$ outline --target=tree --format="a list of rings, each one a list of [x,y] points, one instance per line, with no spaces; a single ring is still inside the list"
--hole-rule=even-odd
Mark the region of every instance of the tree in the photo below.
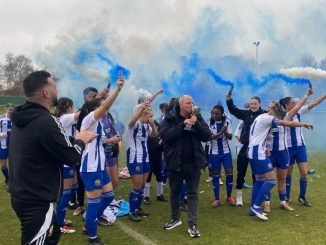
[[[5,62],[1,67],[1,79],[2,83],[6,85],[7,89],[16,86],[21,86],[24,78],[30,73],[34,71],[34,68],[31,59],[23,55],[19,55],[15,56],[11,53],[7,53],[5,57]]]
[[[310,54],[306,54],[302,55],[299,61],[299,65],[302,67],[311,67],[316,68],[318,67],[317,62],[315,58],[315,57]]]

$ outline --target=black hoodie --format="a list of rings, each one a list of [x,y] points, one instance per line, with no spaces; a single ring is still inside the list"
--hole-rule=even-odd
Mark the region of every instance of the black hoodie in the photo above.
[[[9,161],[10,165],[9,174],[9,191],[13,197],[23,200],[38,200],[42,201],[55,202],[59,199],[62,179],[62,172],[63,164],[69,165],[73,165],[80,161],[85,145],[80,139],[72,143],[66,135],[58,119],[52,115],[47,109],[39,104],[30,102],[24,104],[16,108],[12,113],[11,119],[13,123],[9,151]]]
[[[243,120],[243,127],[240,136],[240,141],[244,146],[245,144],[245,149],[249,144],[249,138],[250,128],[255,119],[260,115],[266,112],[260,108],[257,111],[253,112],[252,110],[248,109],[238,109],[234,104],[232,99],[226,101],[229,112],[237,118],[241,120]]]

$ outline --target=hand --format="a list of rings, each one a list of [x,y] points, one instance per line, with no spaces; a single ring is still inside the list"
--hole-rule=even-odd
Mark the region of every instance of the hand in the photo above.
[[[308,129],[314,130],[313,129],[313,125],[311,124],[306,123],[302,126],[304,127]]]
[[[148,121],[148,122],[152,127],[154,124],[154,119],[152,118],[151,117]]]
[[[109,143],[112,143],[117,144],[121,141],[121,137],[118,135],[116,135],[114,136],[109,139],[108,138]]]
[[[85,144],[87,144],[93,141],[98,135],[99,134],[96,134],[88,130],[83,131],[79,132],[77,130],[75,138],[76,139],[82,140]]]
[[[0,133],[0,138],[5,139],[7,138],[7,134],[4,132],[2,133]]]
[[[307,98],[308,97],[312,95],[314,92],[312,88],[309,88],[307,92],[306,93]]]
[[[160,89],[158,92],[158,94],[162,94],[164,92],[163,89]]]
[[[271,133],[270,132],[267,136],[268,141],[269,140],[273,140],[273,134]]]
[[[270,156],[271,154],[270,150],[268,149],[266,149],[265,152],[266,156]]]
[[[124,84],[124,82],[125,82],[123,77],[119,77],[118,81],[117,85],[118,83],[118,88],[121,90]]]
[[[190,119],[185,119],[184,122],[185,125],[192,125],[195,123]]]
[[[197,116],[193,115],[192,114],[190,119],[193,123],[194,125],[197,121]]]
[[[232,96],[232,93],[231,95],[228,91],[226,94],[226,99],[227,101],[231,100]]]

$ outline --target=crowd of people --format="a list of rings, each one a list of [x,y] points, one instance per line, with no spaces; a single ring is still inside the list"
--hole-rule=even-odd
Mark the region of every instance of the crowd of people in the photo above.
[[[312,125],[301,121],[301,116],[326,99],[325,94],[304,105],[314,91],[310,88],[298,103],[291,97],[286,97],[278,101],[270,101],[267,111],[262,109],[260,97],[255,96],[250,99],[247,108],[239,108],[233,103],[231,91],[226,96],[226,103],[229,113],[240,120],[234,135],[237,141],[237,155],[236,198],[232,197],[233,185],[233,163],[230,145],[233,135],[231,118],[222,105],[218,104],[212,106],[210,119],[204,120],[191,95],[183,95],[160,104],[161,115],[155,119],[151,102],[164,91],[159,90],[150,97],[141,96],[131,112],[126,132],[126,162],[131,178],[132,187],[129,196],[129,219],[133,222],[139,222],[150,213],[142,208],[142,204],[150,205],[150,184],[153,173],[156,177],[156,201],[170,202],[171,218],[162,228],[170,230],[182,224],[180,217],[180,210],[188,210],[188,232],[191,237],[200,237],[197,221],[198,192],[201,170],[208,166],[213,185],[212,196],[212,208],[221,206],[220,189],[221,171],[224,167],[226,191],[225,202],[233,206],[243,206],[242,190],[248,165],[250,163],[253,181],[252,194],[248,215],[257,217],[262,220],[268,220],[268,214],[271,210],[271,190],[277,182],[281,209],[289,211],[295,210],[290,206],[291,196],[291,178],[294,162],[298,165],[300,173],[300,190],[298,201],[309,208],[311,204],[306,197],[308,162],[302,127],[312,129]],[[0,117],[0,136],[1,142],[0,155],[1,167],[5,180],[5,185],[11,194],[12,206],[21,223],[21,244],[57,244],[61,233],[74,233],[71,223],[65,216],[67,207],[74,209],[73,215],[84,215],[85,224],[83,229],[91,245],[102,244],[97,232],[97,225],[110,225],[109,221],[103,217],[103,212],[114,199],[114,191],[119,183],[118,160],[122,139],[110,110],[124,86],[124,78],[120,77],[117,82],[117,86],[112,92],[110,86],[100,91],[92,87],[84,89],[84,105],[78,110],[74,111],[71,98],[62,97],[57,100],[57,89],[51,74],[45,71],[39,71],[29,74],[22,83],[27,102],[14,108],[11,104],[6,107],[6,114]],[[163,193],[163,187],[168,180],[170,194],[168,199]],[[55,106],[54,114],[49,110]],[[86,192],[87,208],[84,204]]]

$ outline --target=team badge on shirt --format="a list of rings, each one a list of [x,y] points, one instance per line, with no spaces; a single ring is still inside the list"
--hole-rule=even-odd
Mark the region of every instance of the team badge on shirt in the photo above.
[[[101,183],[100,179],[96,179],[98,180],[95,180],[94,184],[96,185],[94,186],[100,186],[101,184]]]

